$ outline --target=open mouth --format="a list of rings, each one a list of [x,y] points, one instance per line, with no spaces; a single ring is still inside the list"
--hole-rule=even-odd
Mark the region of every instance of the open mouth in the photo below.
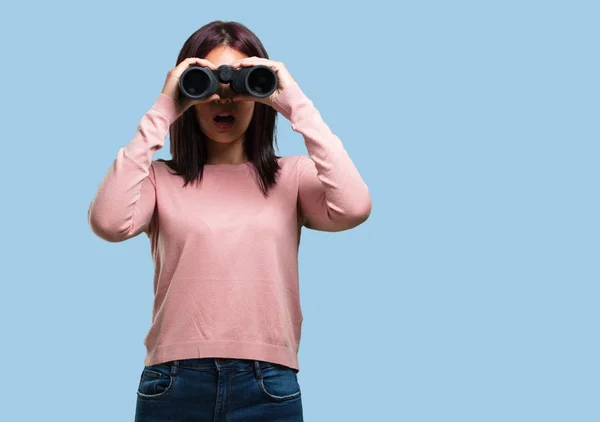
[[[235,118],[231,115],[226,115],[224,116],[216,116],[213,120],[217,123],[228,124],[232,124],[235,120]]]
[[[232,128],[235,122],[235,117],[232,115],[226,114],[222,114],[224,115],[219,115],[215,116],[213,120],[217,128],[223,129],[227,129]]]

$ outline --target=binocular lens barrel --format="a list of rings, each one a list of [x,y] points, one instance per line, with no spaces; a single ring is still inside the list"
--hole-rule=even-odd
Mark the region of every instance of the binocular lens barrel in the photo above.
[[[268,69],[260,68],[250,73],[248,77],[248,85],[253,92],[260,93],[262,96],[266,92],[270,90],[274,82],[271,73],[266,70]]]
[[[212,96],[218,91],[219,83],[230,84],[232,91],[241,95],[248,95],[260,98],[264,98],[270,96],[276,89],[278,85],[278,80],[276,72],[268,66],[260,65],[244,67],[237,69],[232,68],[228,65],[221,65],[218,69],[214,70],[206,67],[196,66],[192,66],[185,70],[180,78],[179,87],[181,94],[192,99],[200,99]]]
[[[180,79],[180,89],[190,97],[195,98],[199,96],[206,96],[206,93],[211,90],[212,86],[210,77],[201,67],[191,67],[186,72]]]

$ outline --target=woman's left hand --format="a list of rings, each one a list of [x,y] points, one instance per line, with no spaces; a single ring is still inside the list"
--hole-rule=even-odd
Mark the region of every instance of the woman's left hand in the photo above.
[[[278,86],[274,92],[268,97],[260,98],[249,95],[234,94],[233,101],[256,101],[273,107],[274,100],[286,87],[296,82],[295,81],[282,62],[278,62],[253,56],[254,57],[249,57],[238,60],[230,64],[231,67],[236,69],[242,67],[261,65],[265,65],[274,70],[277,75],[278,81]]]

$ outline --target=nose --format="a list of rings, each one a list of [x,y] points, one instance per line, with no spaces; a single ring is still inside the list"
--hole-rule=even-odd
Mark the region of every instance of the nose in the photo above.
[[[231,89],[229,85],[220,83],[219,86],[217,93],[218,94],[220,98],[219,100],[215,100],[215,102],[220,103],[230,103],[233,101],[232,98],[235,94]]]

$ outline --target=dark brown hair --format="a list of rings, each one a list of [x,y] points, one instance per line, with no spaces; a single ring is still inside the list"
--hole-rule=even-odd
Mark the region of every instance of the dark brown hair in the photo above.
[[[202,179],[204,165],[207,161],[206,136],[200,129],[192,105],[169,127],[171,160],[158,159],[174,170],[175,174],[184,178],[184,187],[192,181],[199,183]],[[267,196],[268,191],[276,182],[280,167],[273,147],[278,145],[275,132],[277,111],[268,105],[256,102],[252,118],[245,134],[244,151],[256,169],[257,181],[264,195]],[[216,20],[209,23],[194,32],[185,42],[178,56],[176,66],[188,57],[205,58],[215,47],[228,46],[245,54],[250,57],[254,56],[269,59],[267,52],[256,35],[241,23]]]

